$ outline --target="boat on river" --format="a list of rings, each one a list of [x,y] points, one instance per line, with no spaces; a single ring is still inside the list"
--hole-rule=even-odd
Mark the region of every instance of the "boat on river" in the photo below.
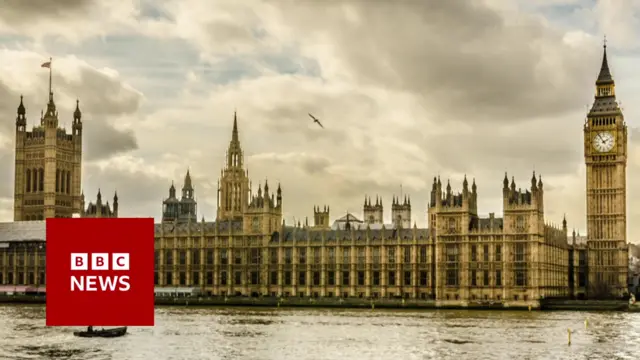
[[[108,338],[124,336],[127,331],[127,327],[117,327],[119,328],[105,329],[86,331],[81,331],[73,332],[74,336],[81,337],[99,337]]]

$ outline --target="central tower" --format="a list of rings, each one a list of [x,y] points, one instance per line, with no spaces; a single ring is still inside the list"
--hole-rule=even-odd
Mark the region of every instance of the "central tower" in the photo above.
[[[626,238],[626,176],[627,154],[627,129],[622,112],[616,100],[615,91],[615,84],[609,69],[605,44],[600,72],[596,81],[596,90],[594,103],[588,114],[584,127],[584,149],[586,168],[587,229],[588,267],[588,296],[594,298],[610,295],[622,295],[627,291],[628,261],[628,248]]]
[[[59,126],[58,114],[51,89],[51,61],[41,66],[49,68],[49,98],[45,112],[41,114],[39,123],[33,126],[31,131],[27,130],[26,108],[21,97],[17,112],[15,127],[16,131],[14,189],[14,221],[26,221],[43,220],[47,218],[70,218],[75,214],[83,213],[81,188],[82,144],[82,116],[79,106],[79,101],[76,101],[76,108],[73,114],[72,129],[69,133]]]
[[[232,137],[226,156],[226,163],[224,168],[221,173],[221,179],[219,180],[218,191],[217,220],[243,219],[242,218],[247,209],[250,192],[248,175],[243,166],[244,156],[239,139],[239,137],[236,112],[234,114]]]

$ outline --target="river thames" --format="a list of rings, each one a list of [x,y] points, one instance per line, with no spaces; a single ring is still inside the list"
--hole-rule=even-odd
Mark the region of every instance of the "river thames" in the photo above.
[[[640,352],[640,313],[613,313],[431,310],[427,311],[376,310],[223,308],[204,308],[168,307],[156,309],[156,327],[130,328],[127,336],[110,339],[91,339],[74,337],[72,331],[77,329],[45,327],[45,306],[0,305],[0,359],[144,359],[148,360],[193,359],[308,359],[312,360],[333,359],[519,359],[634,359]],[[569,346],[567,332],[570,327],[573,331]]]

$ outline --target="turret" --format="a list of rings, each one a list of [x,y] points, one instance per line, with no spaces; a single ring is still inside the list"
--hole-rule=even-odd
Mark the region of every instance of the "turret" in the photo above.
[[[407,229],[411,227],[411,213],[410,196],[405,195],[403,200],[399,197],[393,196],[392,207],[392,220],[396,228],[403,228]]]
[[[367,224],[383,224],[383,207],[381,198],[377,194],[376,196],[375,204],[372,204],[372,200],[371,197],[365,196],[363,211],[364,222]]]
[[[21,94],[20,99],[20,103],[17,109],[16,126],[16,131],[18,132],[22,132],[26,131],[26,109],[23,103],[23,97]]]
[[[320,206],[314,206],[314,227],[321,228],[329,228],[329,219],[330,213],[329,206],[325,205],[322,209]]]

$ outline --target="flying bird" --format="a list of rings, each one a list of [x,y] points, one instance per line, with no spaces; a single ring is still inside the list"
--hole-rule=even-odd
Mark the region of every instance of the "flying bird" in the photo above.
[[[313,122],[318,124],[321,128],[325,128],[324,127],[318,119],[313,116],[313,115],[309,113],[308,115],[314,120]]]

